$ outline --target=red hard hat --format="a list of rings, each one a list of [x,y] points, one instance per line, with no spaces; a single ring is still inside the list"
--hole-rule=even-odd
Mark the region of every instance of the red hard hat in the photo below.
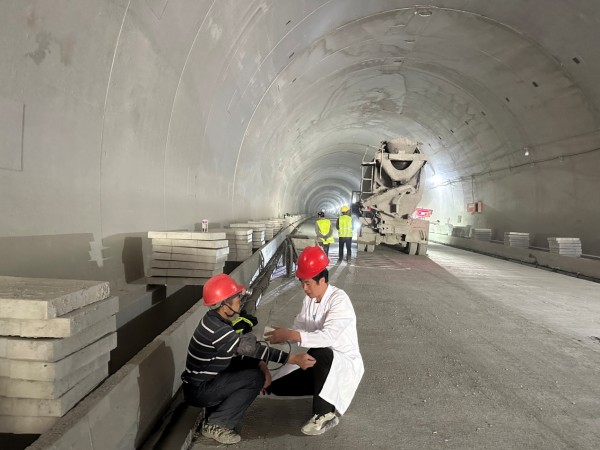
[[[205,306],[212,306],[231,298],[241,293],[245,290],[244,286],[239,284],[227,274],[219,274],[208,280],[204,286],[203,291],[203,302]]]
[[[309,279],[314,277],[326,268],[330,261],[320,246],[315,246],[313,247],[306,247],[301,253],[298,258],[298,266],[295,276],[300,279]]]

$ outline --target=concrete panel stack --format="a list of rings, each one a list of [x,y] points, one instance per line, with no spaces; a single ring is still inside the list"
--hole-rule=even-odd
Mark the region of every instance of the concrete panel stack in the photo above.
[[[254,227],[256,225],[261,225],[261,224],[265,227],[264,230],[265,232],[264,237],[265,241],[269,241],[273,239],[274,231],[274,224],[270,223],[268,222],[270,221],[250,221],[247,223]]]
[[[228,225],[232,228],[239,228],[248,229],[248,228],[252,230],[252,248],[255,249],[259,248],[265,244],[265,233],[266,227],[264,223],[235,223]]]
[[[452,230],[451,235],[455,237],[467,237],[467,228],[463,226],[453,226]]]
[[[195,285],[202,285],[213,276],[222,273],[225,262],[229,253],[229,245],[224,232],[148,232],[148,236],[152,241],[152,258],[146,281],[150,284]]]
[[[253,228],[252,237],[252,248],[255,249],[262,247],[265,243],[265,229],[259,229]]]
[[[474,228],[472,231],[472,238],[476,240],[485,241],[491,241],[492,235],[492,230],[490,229],[478,228]]]
[[[565,256],[574,257],[581,257],[582,251],[581,242],[579,238],[550,237],[549,237],[548,239],[549,247],[550,252],[558,254]]]
[[[285,220],[284,219],[272,218],[273,219],[269,219],[269,222],[273,224],[274,231],[274,235],[275,234],[281,230],[283,228]]]
[[[512,247],[525,248],[529,248],[529,242],[530,238],[529,233],[511,232],[504,232],[504,245]]]
[[[224,232],[229,243],[229,250],[228,261],[244,261],[252,255],[252,234],[253,232],[251,228],[246,228],[234,227],[232,228],[215,230],[211,230],[211,232]]]
[[[107,377],[110,351],[116,347],[116,315],[119,306],[117,297],[111,297],[108,282],[7,277],[0,277],[0,433],[40,434],[46,431]]]

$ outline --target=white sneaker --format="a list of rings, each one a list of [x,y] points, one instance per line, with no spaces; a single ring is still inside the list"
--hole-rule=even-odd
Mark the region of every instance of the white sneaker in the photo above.
[[[322,434],[339,424],[339,420],[335,413],[331,412],[323,415],[315,415],[303,426],[301,430],[303,434],[310,435],[318,435]]]
[[[216,441],[223,444],[233,444],[237,443],[241,441],[241,436],[233,430],[218,426],[219,425],[204,422],[202,426],[201,433],[203,436],[214,439]]]

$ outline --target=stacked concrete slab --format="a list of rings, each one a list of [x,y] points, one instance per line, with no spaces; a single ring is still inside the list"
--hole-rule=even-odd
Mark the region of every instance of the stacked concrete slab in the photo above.
[[[265,243],[265,230],[263,229],[257,229],[253,228],[252,237],[252,248],[255,249],[262,247]]]
[[[529,248],[529,244],[530,238],[529,233],[515,232],[504,232],[504,245],[512,247],[525,248]]]
[[[228,228],[215,230],[211,230],[211,232],[224,232],[229,244],[229,254],[227,260],[230,261],[244,261],[252,255],[252,229],[248,227],[244,228],[236,227]]]
[[[548,238],[549,248],[550,252],[558,254],[565,256],[574,257],[581,257],[582,251],[581,242],[579,238],[551,237]]]
[[[118,310],[118,297],[111,297],[108,282],[7,277],[0,277],[0,433],[13,433],[41,434],[49,429],[53,424],[107,377],[110,351],[116,347],[116,314]]]
[[[255,249],[259,248],[265,244],[265,231],[266,227],[264,223],[235,223],[228,225],[232,228],[252,229],[252,248]]]
[[[248,224],[253,227],[257,226],[261,228],[264,232],[264,238],[265,242],[267,242],[273,239],[274,233],[274,226],[273,224],[269,224],[268,221],[264,220],[262,221],[249,221]]]
[[[476,240],[485,241],[491,241],[492,235],[492,229],[482,228],[473,228],[472,233],[472,238]]]
[[[468,229],[464,226],[453,226],[451,233],[452,236],[457,237],[467,237],[468,233]]]
[[[229,252],[229,245],[225,232],[148,232],[148,236],[152,241],[152,257],[147,279],[147,284],[202,285],[213,276],[223,272],[223,268]]]

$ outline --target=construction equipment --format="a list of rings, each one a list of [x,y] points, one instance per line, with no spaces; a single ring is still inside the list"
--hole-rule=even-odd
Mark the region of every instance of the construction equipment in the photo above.
[[[353,212],[358,211],[361,228],[358,238],[358,250],[372,251],[381,243],[401,245],[410,255],[425,255],[427,251],[429,228],[429,222],[411,217],[422,197],[422,171],[428,158],[420,152],[417,143],[404,138],[398,138],[382,142],[372,161],[362,161],[362,172],[361,189],[352,208]]]

